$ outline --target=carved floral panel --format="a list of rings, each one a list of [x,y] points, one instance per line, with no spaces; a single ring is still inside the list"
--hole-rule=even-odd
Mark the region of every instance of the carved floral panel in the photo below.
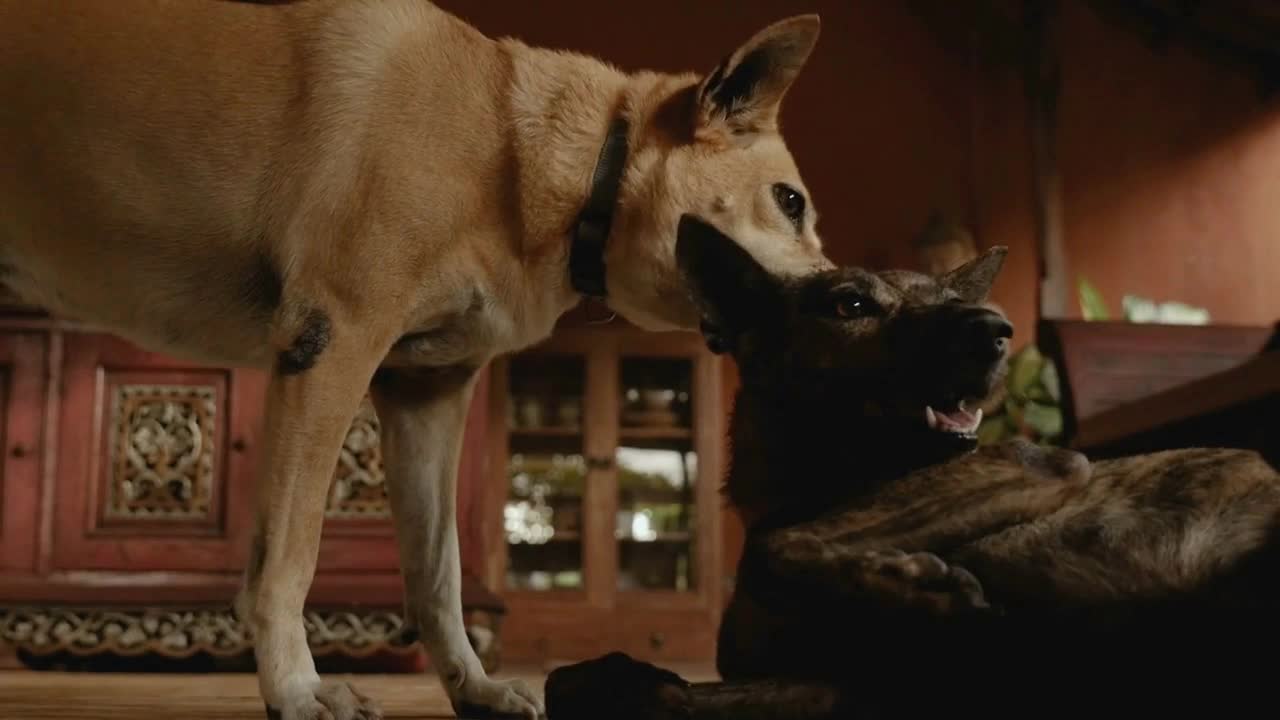
[[[215,431],[217,423],[217,387],[205,385],[178,385],[120,384],[113,386],[108,437],[108,471],[103,510],[104,518],[111,520],[166,519],[207,520],[212,515],[215,484]]]
[[[349,519],[378,519],[390,517],[390,513],[380,449],[380,426],[372,405],[366,397],[349,429],[342,447],[332,481],[326,512],[326,517]]]

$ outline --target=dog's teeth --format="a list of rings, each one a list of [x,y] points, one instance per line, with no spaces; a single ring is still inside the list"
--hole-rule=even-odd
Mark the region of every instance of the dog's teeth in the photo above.
[[[927,425],[932,429],[936,429],[938,425],[938,419],[932,407],[926,406],[925,413]]]
[[[961,412],[968,412],[965,404],[965,400],[961,399],[958,404],[958,410]]]
[[[983,412],[982,408],[978,408],[974,413],[973,427],[975,431],[980,425],[982,421],[983,417]]]

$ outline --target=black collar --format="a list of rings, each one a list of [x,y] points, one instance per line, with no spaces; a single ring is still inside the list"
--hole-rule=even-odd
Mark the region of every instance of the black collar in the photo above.
[[[603,298],[606,294],[606,285],[604,253],[611,226],[620,183],[628,152],[627,141],[628,121],[619,116],[613,122],[600,152],[593,175],[590,192],[585,205],[578,216],[573,230],[569,262],[571,284],[575,290],[590,297]]]

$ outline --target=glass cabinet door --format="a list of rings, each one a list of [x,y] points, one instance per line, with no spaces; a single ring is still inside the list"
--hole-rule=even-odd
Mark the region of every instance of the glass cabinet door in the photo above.
[[[696,334],[651,332],[608,325],[561,328],[542,345],[502,357],[495,364],[489,418],[493,459],[488,505],[486,577],[508,602],[513,622],[505,626],[504,651],[538,662],[584,659],[617,650],[653,661],[714,657],[717,622],[722,609],[721,500],[717,488],[724,456],[724,389],[719,362]]]
[[[583,504],[587,469],[583,451],[585,358],[579,355],[526,354],[513,357],[508,367],[507,418],[508,435],[507,486],[502,522],[507,551],[506,588],[514,590],[577,590],[583,588]]]
[[[693,359],[688,357],[654,357],[624,355],[619,360],[619,407],[618,446],[615,453],[617,500],[615,536],[618,544],[617,590],[622,591],[690,591],[697,587],[694,546],[697,512],[695,489],[698,467],[693,428]]]

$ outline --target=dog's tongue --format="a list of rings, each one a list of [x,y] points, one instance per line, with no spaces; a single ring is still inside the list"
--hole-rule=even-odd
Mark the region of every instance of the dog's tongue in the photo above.
[[[931,407],[926,407],[925,415],[928,426],[935,430],[967,434],[973,434],[981,423],[982,415],[981,407],[974,412],[970,412],[961,405],[958,409],[948,412],[938,411]]]

